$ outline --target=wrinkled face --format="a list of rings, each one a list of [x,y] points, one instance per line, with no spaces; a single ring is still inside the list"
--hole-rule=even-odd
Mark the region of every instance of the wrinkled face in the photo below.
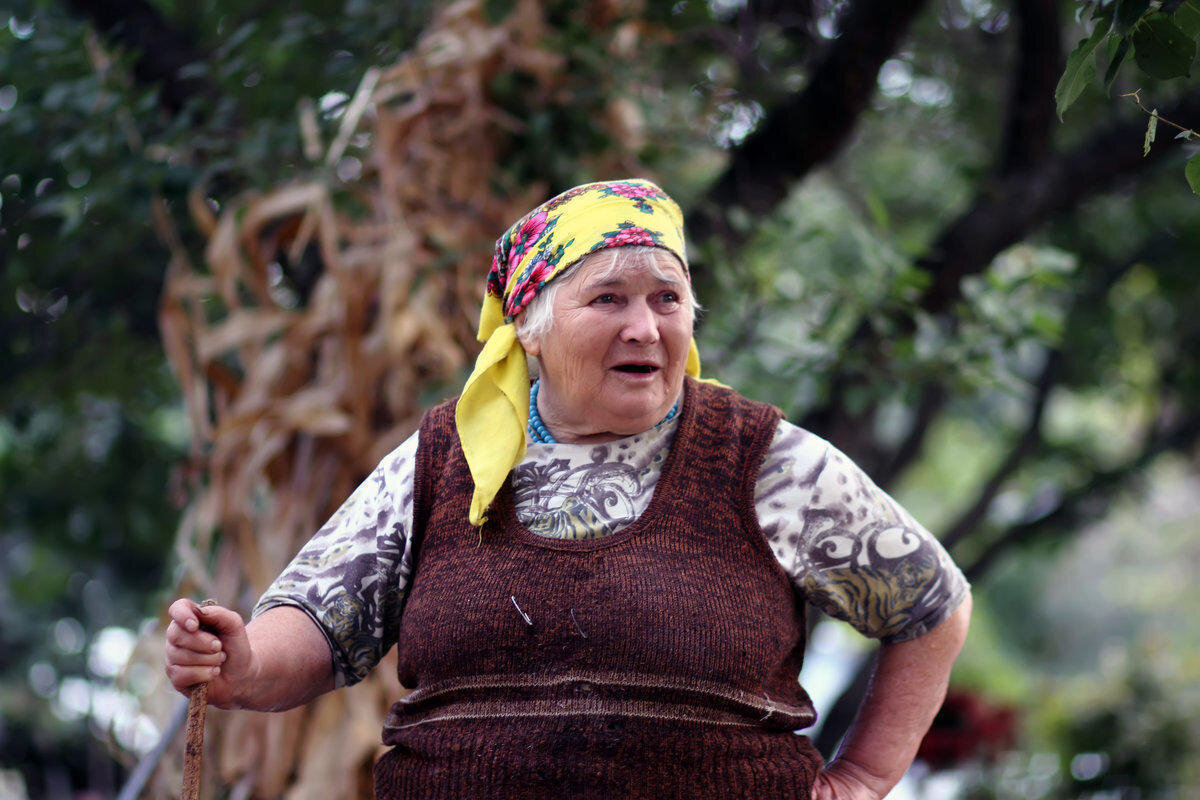
[[[522,343],[526,351],[540,360],[539,414],[560,442],[595,440],[599,437],[629,435],[644,431],[661,421],[680,396],[694,317],[688,282],[679,261],[669,252],[657,250],[647,259],[633,258],[623,265],[614,247],[586,257],[553,298],[553,326],[547,334]]]

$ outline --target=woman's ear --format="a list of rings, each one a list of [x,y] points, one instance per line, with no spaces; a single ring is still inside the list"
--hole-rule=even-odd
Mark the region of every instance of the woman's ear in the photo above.
[[[523,310],[517,317],[515,321],[518,341],[528,356],[536,357],[540,355],[540,344],[539,337],[526,335],[520,332],[525,318],[525,313]]]

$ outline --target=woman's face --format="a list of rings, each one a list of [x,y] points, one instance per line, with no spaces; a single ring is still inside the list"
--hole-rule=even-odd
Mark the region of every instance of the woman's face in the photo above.
[[[631,258],[629,265],[613,270],[616,247],[584,258],[553,299],[553,326],[546,335],[522,343],[526,351],[540,360],[539,412],[556,439],[563,442],[594,441],[604,437],[624,436],[644,431],[661,421],[680,396],[693,324],[689,285],[677,259],[666,250],[652,253],[653,269],[641,258]]]

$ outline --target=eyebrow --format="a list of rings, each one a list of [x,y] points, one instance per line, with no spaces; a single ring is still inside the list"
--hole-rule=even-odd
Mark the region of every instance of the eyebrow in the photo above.
[[[586,284],[584,288],[585,291],[590,291],[602,288],[608,288],[621,285],[625,283],[625,279],[618,276],[614,276],[597,282]],[[682,285],[682,282],[674,279],[655,276],[655,278],[660,284],[670,287],[676,287]]]

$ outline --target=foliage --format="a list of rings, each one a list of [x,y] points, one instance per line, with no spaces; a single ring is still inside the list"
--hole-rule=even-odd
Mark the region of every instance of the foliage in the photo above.
[[[905,37],[881,51],[836,60],[837,47],[870,27],[886,10],[865,2],[711,3],[544,2],[541,49],[560,58],[552,81],[514,64],[490,71],[475,95],[495,126],[480,154],[496,164],[470,177],[473,194],[448,211],[413,194],[389,206],[405,187],[436,185],[441,167],[427,154],[388,151],[371,114],[331,149],[364,75],[399,63],[431,21],[426,5],[365,2],[257,4],[159,2],[148,7],[196,56],[184,73],[147,78],[149,45],[101,21],[102,4],[17,0],[0,36],[0,357],[8,368],[0,393],[0,485],[3,494],[0,693],[5,754],[21,752],[35,796],[50,764],[70,764],[76,786],[88,782],[84,721],[54,716],[72,679],[106,680],[85,664],[106,625],[131,629],[160,609],[166,585],[210,571],[242,575],[205,558],[186,566],[169,550],[182,507],[212,486],[207,442],[192,426],[161,348],[158,309],[170,260],[211,278],[215,251],[245,262],[288,321],[318,314],[335,255],[361,243],[386,207],[419,239],[423,287],[453,284],[441,297],[459,349],[468,347],[469,255],[494,211],[588,178],[645,172],[660,179],[696,218],[716,207],[729,230],[693,241],[697,280],[708,308],[700,334],[706,370],[835,441],[944,536],[973,577],[989,623],[971,645],[997,659],[966,657],[974,687],[1043,706],[1043,683],[1022,680],[1016,663],[1050,659],[1054,637],[1021,630],[1022,600],[1052,576],[1053,555],[1116,498],[1134,491],[1161,454],[1195,447],[1200,389],[1196,205],[1178,182],[1182,143],[1162,135],[1168,122],[1196,128],[1184,54],[1196,3],[1087,3],[1080,18],[1093,28],[1062,33],[1057,15],[972,0],[914,4]],[[336,246],[302,247],[304,212],[263,211],[263,201],[314,185],[326,196]],[[1098,748],[1076,706],[1064,707],[1061,726],[1046,724],[1041,746],[1063,777],[1079,747]],[[234,307],[267,308],[248,281],[230,297],[196,289],[197,329],[216,327]],[[322,452],[344,450],[347,476],[369,458],[370,444],[310,430]],[[361,430],[405,424],[366,382]],[[1091,89],[1100,64],[1106,89],[1147,97],[1154,137],[1129,104],[1113,104]],[[875,54],[862,107],[848,108],[838,69],[851,74]],[[241,351],[202,361],[206,381],[228,366],[235,382],[257,373]],[[418,401],[433,400],[455,359],[416,371]],[[837,139],[798,171],[791,157],[826,129]],[[494,1],[480,7],[498,29],[523,3]],[[1135,671],[1102,677],[1115,699],[1145,677]],[[1187,673],[1159,671],[1145,692],[1174,692]],[[380,187],[380,176],[409,159],[422,174]],[[203,219],[246,234],[205,252],[213,232]],[[380,103],[379,116],[415,112],[403,94]],[[1084,36],[1063,73],[1054,44]],[[348,316],[370,329],[381,309],[369,303]],[[729,194],[726,168],[759,177]],[[446,54],[450,73],[486,47]],[[775,174],[788,190],[773,198],[760,175]],[[246,765],[246,752],[225,757],[231,774]],[[1133,720],[1135,707],[1113,702],[1110,713]],[[259,513],[270,507],[270,492],[251,493]],[[1022,38],[1040,30],[1049,44],[1034,49]],[[817,113],[787,116],[798,97]],[[220,530],[205,557],[235,538]],[[346,414],[342,395],[318,412]],[[290,732],[303,730],[303,716],[282,718]],[[1194,187],[1200,164],[1193,155],[1185,170]],[[457,238],[470,214],[481,231]]]
[[[1132,53],[1137,66],[1144,75],[1160,80],[1190,76],[1200,38],[1200,3],[1195,0],[1169,0],[1165,3],[1146,0],[1084,0],[1079,9],[1080,16],[1090,8],[1094,26],[1091,34],[1080,42],[1070,55],[1055,93],[1059,118],[1074,103],[1081,93],[1095,78],[1097,56],[1102,47],[1109,57],[1103,83],[1106,91],[1110,90],[1128,56]],[[1194,193],[1200,194],[1200,153],[1188,160],[1185,176]],[[1137,103],[1149,116],[1143,153],[1147,155],[1155,138],[1159,118],[1156,110],[1147,110],[1137,98]],[[1179,137],[1189,140],[1200,137],[1193,129],[1173,123],[1169,123],[1180,130]]]

